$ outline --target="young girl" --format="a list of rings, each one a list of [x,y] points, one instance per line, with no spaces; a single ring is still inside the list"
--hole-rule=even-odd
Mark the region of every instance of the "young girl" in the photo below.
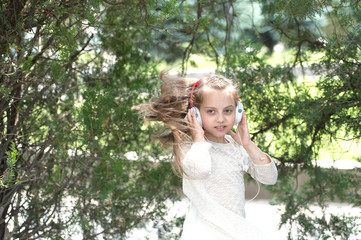
[[[165,143],[172,143],[175,160],[174,165],[177,171],[183,178],[183,191],[190,201],[191,206],[184,223],[181,240],[217,239],[221,240],[234,239],[268,239],[257,230],[263,226],[253,226],[245,220],[245,191],[243,174],[247,172],[258,181],[264,184],[275,184],[277,179],[277,169],[271,158],[260,150],[250,139],[246,116],[242,105],[239,101],[236,88],[230,80],[220,75],[211,75],[196,81],[171,77],[161,72],[162,85],[160,98],[141,106],[145,111],[145,120],[150,121],[162,121],[169,131],[158,136]],[[235,124],[238,124],[236,133],[231,130]]]

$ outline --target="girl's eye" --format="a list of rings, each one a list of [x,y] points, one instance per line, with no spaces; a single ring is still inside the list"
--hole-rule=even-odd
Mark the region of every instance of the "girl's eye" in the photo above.
[[[210,114],[214,114],[216,112],[213,110],[208,110],[207,112]]]
[[[233,109],[226,109],[225,112],[228,113],[232,113],[233,111]]]

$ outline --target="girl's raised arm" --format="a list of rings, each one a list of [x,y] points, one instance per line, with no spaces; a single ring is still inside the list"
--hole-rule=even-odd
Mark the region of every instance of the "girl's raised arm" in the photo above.
[[[245,113],[243,110],[243,114],[241,122],[238,124],[237,129],[237,134],[232,131],[228,133],[237,143],[243,146],[254,163],[258,165],[262,165],[267,164],[271,162],[271,160],[268,155],[266,155],[263,151],[259,149],[255,143],[251,140],[248,127],[247,118]]]

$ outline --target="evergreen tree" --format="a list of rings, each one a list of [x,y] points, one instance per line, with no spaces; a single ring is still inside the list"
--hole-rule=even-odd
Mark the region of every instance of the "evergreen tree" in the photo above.
[[[340,1],[230,1],[174,1],[112,1],[108,0],[58,1],[37,0],[31,1],[10,0],[0,3],[0,183],[0,238],[29,239],[61,239],[78,234],[88,239],[124,239],[133,229],[152,224],[157,228],[160,240],[172,238],[170,229],[182,221],[166,222],[166,200],[177,201],[180,180],[172,174],[169,162],[170,153],[151,141],[150,136],[160,126],[156,125],[144,126],[139,116],[130,108],[157,95],[159,63],[164,60],[170,65],[180,65],[179,71],[184,74],[190,66],[198,66],[192,58],[193,53],[215,61],[218,71],[238,81],[241,91],[240,96],[250,120],[253,140],[277,161],[279,172],[278,184],[268,189],[274,194],[273,203],[285,205],[280,225],[291,226],[289,239],[308,239],[311,235],[323,239],[349,238],[359,231],[356,217],[331,215],[328,211],[328,202],[336,200],[360,207],[359,174],[356,169],[347,171],[321,168],[317,162],[323,150],[335,146],[339,141],[360,142],[361,81],[360,74],[360,3],[354,0]],[[308,181],[301,185],[297,183],[298,175],[308,175]],[[317,216],[310,206],[320,206],[324,215]],[[283,55],[274,50],[278,43],[284,47]],[[360,155],[354,152],[353,157],[360,162]]]

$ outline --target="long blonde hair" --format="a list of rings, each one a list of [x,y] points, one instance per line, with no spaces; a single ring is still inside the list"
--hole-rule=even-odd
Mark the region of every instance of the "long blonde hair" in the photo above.
[[[154,137],[166,146],[172,146],[174,159],[172,166],[175,173],[179,176],[183,176],[183,170],[181,162],[181,151],[180,144],[186,142],[192,142],[192,138],[189,131],[189,127],[185,120],[190,104],[191,95],[193,95],[192,99],[194,106],[199,108],[203,100],[202,90],[204,86],[215,89],[223,90],[230,87],[235,90],[232,93],[236,103],[238,98],[237,91],[232,81],[220,75],[212,75],[202,78],[201,81],[188,79],[170,75],[164,71],[160,73],[160,79],[162,80],[161,91],[159,98],[153,99],[148,103],[136,106],[135,108],[144,112],[144,122],[159,121],[165,124],[165,128]],[[197,81],[199,82],[192,92],[192,88]]]

